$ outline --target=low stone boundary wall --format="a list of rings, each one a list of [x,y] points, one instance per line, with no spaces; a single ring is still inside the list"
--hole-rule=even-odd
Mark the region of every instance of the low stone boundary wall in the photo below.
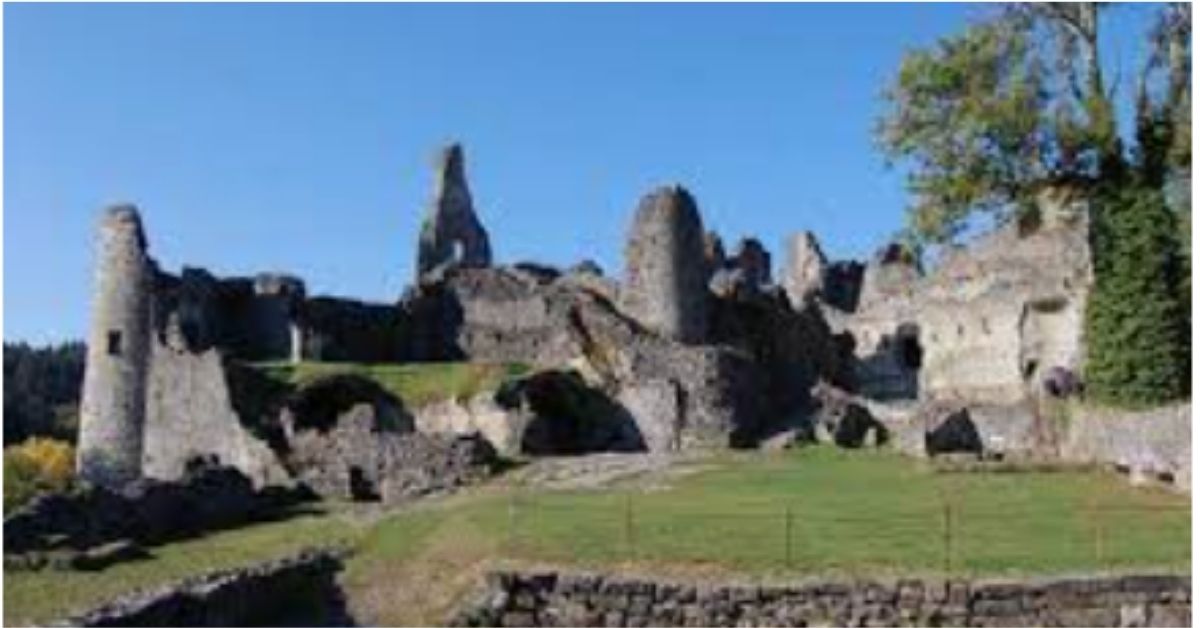
[[[483,590],[449,619],[452,626],[790,626],[823,625],[1121,626],[1185,626],[1191,624],[1190,577],[1161,575],[1119,576],[1048,580],[967,581],[903,580],[892,582],[829,582],[776,586],[721,586],[619,578],[593,574],[527,573],[504,572],[488,574]]]
[[[334,578],[342,566],[342,553],[330,550],[308,550],[292,556],[239,569],[215,572],[153,590],[139,592],[118,598],[102,606],[55,624],[62,626],[289,626],[354,625],[345,610],[344,600]]]
[[[1072,409],[1062,453],[1065,459],[1115,465],[1129,473],[1132,481],[1137,484],[1164,483],[1184,492],[1191,491],[1191,433],[1192,415],[1190,402],[1142,411],[1126,411],[1080,406]]]

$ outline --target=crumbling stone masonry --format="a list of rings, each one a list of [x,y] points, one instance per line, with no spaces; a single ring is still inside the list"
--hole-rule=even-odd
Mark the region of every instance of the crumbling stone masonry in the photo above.
[[[306,549],[296,554],[239,568],[206,573],[165,587],[127,594],[84,613],[70,617],[54,625],[91,626],[356,626],[347,609],[344,595],[337,583],[337,573],[342,570],[345,551],[329,549]]]
[[[484,589],[449,618],[449,624],[459,626],[890,626],[1174,626],[1191,624],[1191,581],[1186,575],[1138,575],[1032,580],[905,579],[897,581],[813,581],[780,585],[737,584],[725,585],[668,580],[623,578],[601,574],[543,572],[531,573],[500,572],[488,574]]]
[[[825,277],[827,270],[826,258],[814,234],[810,231],[803,231],[791,235],[787,241],[785,267],[782,276],[783,287],[794,308],[801,309],[809,297],[823,294]]]
[[[140,477],[145,417],[145,398],[150,356],[150,311],[155,269],[146,252],[146,241],[137,209],[126,204],[107,209],[100,224],[92,320],[88,341],[88,355],[82,399],[77,462],[81,478],[100,485],[117,488]]]
[[[460,145],[452,144],[439,153],[436,161],[437,175],[434,198],[421,229],[417,259],[418,279],[448,265],[456,265],[466,267],[485,267],[490,265],[492,256],[488,235],[475,214],[471,195],[466,181],[463,152]]]
[[[705,234],[696,204],[690,193],[679,185],[657,189],[642,199],[638,207],[625,249],[626,277],[621,294],[622,308],[646,327],[668,338],[688,344],[699,344],[705,340],[707,328],[707,284]]]

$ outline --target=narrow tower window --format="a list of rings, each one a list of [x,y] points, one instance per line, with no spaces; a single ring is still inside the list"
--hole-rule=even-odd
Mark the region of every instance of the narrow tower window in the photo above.
[[[113,356],[121,356],[121,332],[117,330],[109,330],[107,338],[107,354]]]

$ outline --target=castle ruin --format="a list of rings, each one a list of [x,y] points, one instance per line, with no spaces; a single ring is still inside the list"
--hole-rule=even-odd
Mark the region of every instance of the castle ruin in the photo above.
[[[463,151],[460,145],[452,144],[439,152],[435,163],[436,177],[434,196],[421,230],[418,245],[417,271],[419,278],[444,268],[450,263],[466,267],[485,267],[491,264],[491,249],[488,235],[475,215],[472,198],[466,179]]]
[[[80,475],[104,486],[116,486],[140,477],[145,421],[145,399],[150,363],[150,319],[154,269],[147,255],[147,245],[139,215],[133,206],[115,206],[105,213],[100,224],[91,327],[88,338],[88,352],[81,406],[78,464]]]
[[[802,232],[788,238],[784,263],[775,280],[767,247],[747,236],[728,257],[717,233],[706,232],[694,197],[681,186],[660,187],[639,200],[630,229],[620,281],[607,276],[591,261],[563,269],[531,263],[493,264],[489,237],[474,212],[460,145],[438,152],[434,197],[418,239],[417,281],[392,303],[377,303],[309,294],[302,279],[278,272],[221,279],[198,267],[165,273],[149,255],[141,220],[133,206],[114,207],[102,218],[79,443],[78,472],[89,481],[115,487],[139,477],[177,479],[198,458],[234,465],[259,485],[303,482],[330,496],[402,494],[414,475],[404,466],[443,450],[471,458],[478,448],[444,444],[438,437],[473,435],[507,455],[767,447],[836,434],[838,444],[885,443],[922,456],[938,452],[937,437],[968,416],[981,444],[997,454],[1077,456],[1167,470],[1179,486],[1190,487],[1190,463],[1168,439],[1132,441],[1127,448],[1073,432],[1048,442],[1040,415],[1047,378],[1056,371],[1078,372],[1083,362],[1082,314],[1092,276],[1085,209],[1076,195],[1061,191],[1044,195],[1041,225],[1009,224],[949,253],[928,271],[902,245],[885,245],[871,261],[827,260],[814,234]],[[417,408],[355,375],[327,379],[281,399],[264,396],[255,363],[302,361],[386,364],[450,361],[528,365],[534,372],[509,389]]]
[[[707,278],[702,264],[697,263],[705,254],[704,232],[699,212],[691,194],[679,185],[657,189],[642,199],[638,206],[625,250],[625,281],[622,291],[622,306],[628,313],[648,327],[670,338],[689,344],[699,344],[705,340],[707,321]]]

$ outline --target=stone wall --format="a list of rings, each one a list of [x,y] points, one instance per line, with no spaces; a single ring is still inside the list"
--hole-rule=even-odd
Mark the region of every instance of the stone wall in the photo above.
[[[1079,372],[1084,359],[1083,314],[1092,275],[1087,222],[1073,197],[1060,198],[1049,195],[1042,210],[1049,217],[1039,225],[1006,224],[966,244],[947,249],[927,274],[901,245],[886,245],[865,268],[857,306],[845,316],[827,299],[826,313],[835,328],[848,330],[854,337],[859,393],[878,400],[916,399],[985,404],[1017,404],[1038,393],[1043,380],[1054,368]]]
[[[453,144],[440,150],[435,160],[436,175],[434,196],[421,228],[417,261],[418,281],[426,275],[451,266],[482,267],[490,265],[492,255],[488,235],[476,216],[466,177],[463,151],[461,145]]]
[[[434,402],[411,410],[417,431],[428,434],[466,435],[478,433],[490,443],[500,455],[510,457],[522,454],[522,442],[526,429],[534,418],[531,413],[516,409],[507,409],[496,404],[494,391],[488,391],[464,400],[450,399]]]
[[[117,206],[106,211],[99,228],[93,302],[81,405],[77,463],[79,476],[89,481],[116,487],[141,477],[142,433],[145,419],[145,397],[149,360],[150,321],[155,269],[147,253],[147,244],[138,212],[133,206]]]
[[[1105,409],[1080,406],[1072,409],[1068,420],[1067,435],[1061,449],[1063,457],[1070,460],[1114,465],[1129,472],[1132,481],[1139,483],[1161,482],[1190,493],[1191,449],[1191,403],[1176,405],[1137,412]]]
[[[735,586],[619,578],[592,574],[547,573],[495,573],[488,575],[483,591],[450,618],[451,625],[480,626],[711,626],[902,625],[1041,626],[1166,626],[1191,625],[1190,577],[1168,575],[1116,576],[1065,579],[973,581],[903,580],[892,582],[811,582],[793,585],[757,585]]]
[[[198,458],[211,459],[236,467],[258,486],[288,483],[289,475],[263,435],[253,433],[234,407],[223,359],[216,348],[196,353],[169,340],[165,343],[154,342],[146,401],[145,446],[143,457],[143,475],[162,480],[175,480],[183,475],[190,461]],[[253,421],[260,417],[246,417],[245,421]]]
[[[752,439],[764,414],[759,403],[764,379],[753,355],[742,348],[684,344],[650,331],[618,310],[603,292],[580,285],[573,275],[536,274],[517,268],[500,267],[484,269],[458,269],[446,272],[441,281],[424,285],[405,304],[414,324],[414,346],[420,347],[423,360],[436,356],[492,362],[518,362],[545,367],[579,369],[635,420],[646,446],[656,451],[695,447],[726,447],[732,442]],[[818,371],[816,351],[802,339],[829,332],[803,323],[782,298],[762,305],[767,310],[774,308],[796,322],[788,327],[791,367],[806,382]],[[753,315],[746,308],[724,311],[723,335],[733,339]],[[748,346],[774,346],[776,338],[764,332],[756,339],[743,338]],[[663,398],[659,393],[665,389],[675,392]]]
[[[58,623],[75,626],[288,626],[355,625],[347,612],[343,595],[336,582],[336,575],[343,568],[340,554],[328,551],[306,551],[295,555],[239,569],[215,572],[160,588],[127,595]]]
[[[164,482],[148,479],[140,479],[127,484],[117,492],[101,486],[83,485],[65,492],[41,494],[15,512],[7,513],[4,523],[4,551],[7,559],[10,554],[22,554],[87,550],[120,541],[141,545],[155,545],[289,514],[293,506],[309,497],[306,491],[274,487],[256,491],[248,478],[232,468],[196,465],[178,482]]]
[[[629,234],[625,249],[625,279],[621,291],[621,305],[623,310],[647,328],[668,338],[688,344],[702,344],[706,337],[708,294],[708,279],[705,248],[705,234],[699,211],[691,194],[679,185],[655,189],[640,201]]]
[[[977,403],[1016,403],[1025,399],[1027,391],[1026,379],[1022,375],[1023,303],[1010,295],[997,294],[980,297],[970,302],[932,302],[924,305],[920,317],[919,343],[923,353],[918,387],[924,397],[945,400],[965,400]]]
[[[1083,313],[1092,276],[1086,221],[1081,219],[1074,223],[1050,224],[1028,234],[1013,224],[989,235],[970,246],[948,254],[923,284],[919,317],[926,360],[921,383],[924,394],[933,398],[967,398],[990,403],[1013,403],[1036,391],[1049,370],[1057,367],[1079,372],[1083,363]]]
[[[408,319],[399,305],[372,303],[333,297],[314,297],[302,303],[302,318],[299,324],[300,355],[304,360],[369,362],[405,361],[411,354]]]

